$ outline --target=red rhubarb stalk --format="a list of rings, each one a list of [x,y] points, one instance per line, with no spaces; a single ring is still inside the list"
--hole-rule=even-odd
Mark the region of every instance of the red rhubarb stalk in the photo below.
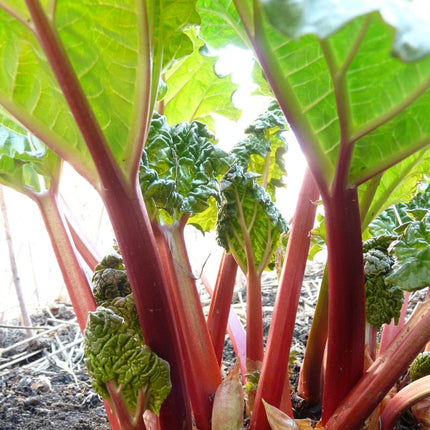
[[[245,382],[246,378],[245,376],[246,372],[245,366],[246,360],[246,332],[242,324],[233,307],[229,306],[228,321],[227,329],[226,329],[231,341],[236,355],[239,359],[240,363],[240,368],[242,376],[242,381]],[[203,274],[201,277],[201,281],[205,287],[205,288],[211,297],[213,296],[213,289],[210,284],[206,277]]]
[[[183,235],[183,228],[186,222],[176,223],[172,225],[158,226],[153,224],[154,231],[158,230],[157,241],[165,269],[167,270],[171,295],[174,299],[177,318],[177,324],[180,329],[181,345],[187,370],[186,375],[189,394],[194,416],[199,430],[210,430],[210,421],[212,413],[212,399],[221,381],[220,371],[206,323],[197,289],[188,258]]]
[[[284,390],[289,390],[289,386],[285,386],[288,373],[288,361],[296,316],[310,242],[310,232],[313,227],[316,210],[315,202],[319,197],[319,192],[309,170],[307,170],[302,185],[291,231],[281,276],[279,289],[274,308],[261,375],[257,390],[251,422],[251,428],[260,430],[269,429],[269,425],[263,404],[262,399],[274,407],[281,408],[280,402]],[[290,395],[285,398],[282,411],[293,417]]]
[[[324,202],[327,237],[329,284],[329,319],[327,349],[327,360],[324,383],[322,419],[323,425],[329,419],[339,404],[362,376],[364,367],[365,323],[365,301],[361,225],[358,202],[357,190],[340,187],[336,187],[331,195],[326,197]]]
[[[58,263],[82,333],[87,323],[88,312],[96,310],[96,304],[87,278],[78,260],[76,250],[72,244],[70,233],[66,227],[66,223],[62,214],[59,209],[56,192],[52,188],[45,193],[32,197],[37,203],[49,235],[54,252]]]
[[[101,261],[102,257],[94,245],[89,238],[83,231],[78,221],[66,203],[62,197],[61,204],[73,241],[79,253],[82,257],[85,262],[92,271],[97,264]]]
[[[225,335],[227,327],[236,278],[238,265],[233,256],[224,252],[221,261],[215,285],[207,319],[207,325],[209,333],[211,337],[218,363],[221,364],[223,350],[224,348]]]

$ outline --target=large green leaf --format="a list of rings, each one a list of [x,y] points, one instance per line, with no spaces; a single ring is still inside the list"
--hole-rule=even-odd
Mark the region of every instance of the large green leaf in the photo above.
[[[149,102],[158,85],[158,76],[167,64],[192,52],[193,48],[191,41],[183,32],[184,28],[199,21],[193,0],[184,0],[180,2],[171,0],[155,1],[145,3],[122,0],[103,2],[92,0],[75,1],[65,0],[53,7],[53,3],[46,1],[42,3],[49,21],[53,23],[86,97],[116,161],[126,176],[139,159],[151,107]],[[71,112],[38,41],[32,20],[25,7],[10,1],[0,1],[0,60],[4,65],[0,72],[0,104],[41,140],[72,164],[78,171],[96,186],[98,181],[94,166]],[[151,82],[151,58],[154,59],[153,82]]]
[[[197,3],[199,13],[202,18],[202,25],[200,33],[204,40],[208,40],[213,48],[220,49],[229,44],[235,45],[241,47],[249,47],[249,41],[244,28],[242,25],[233,0],[198,0]]]
[[[383,211],[392,205],[401,202],[409,202],[417,191],[417,186],[422,179],[424,174],[430,171],[430,150],[421,150],[411,156],[385,171],[381,176],[366,182],[359,187],[360,203],[367,208],[362,215],[362,225],[364,229]]]
[[[94,178],[94,169],[90,160],[85,155],[86,151],[76,125],[43,53],[33,32],[28,12],[22,6],[18,6],[13,2],[13,10],[20,19],[16,19],[10,14],[0,8],[0,38],[2,42],[0,49],[0,60],[4,66],[0,68],[0,104],[43,141],[47,143],[52,147],[56,146],[63,154],[66,159],[80,158],[81,162],[80,172],[87,171],[87,177]],[[5,6],[1,1],[0,6]],[[67,157],[65,152],[67,147]]]
[[[430,59],[423,57],[429,53],[428,26],[420,16],[415,15],[409,2],[403,1],[369,2],[365,0],[356,2],[339,2],[279,1],[264,1],[265,11],[257,2],[252,10],[247,0],[237,0],[235,4],[258,58],[280,104],[307,157],[315,176],[321,184],[329,187],[334,177],[337,165],[349,165],[346,181],[351,185],[358,185],[426,146],[430,141],[430,122],[426,120],[430,109]],[[221,12],[217,10],[202,16],[208,26],[221,18],[242,36],[244,30],[238,24],[228,2]],[[422,59],[413,63],[406,63],[391,55],[392,51],[399,57],[409,60]],[[205,36],[209,44],[213,43],[208,32]],[[273,21],[267,20],[266,11]]]
[[[276,28],[291,38],[297,38],[306,34],[314,34],[321,38],[326,38],[342,28],[347,23],[357,17],[377,11],[387,23],[400,30],[395,37],[393,53],[406,61],[413,61],[427,55],[430,51],[430,40],[422,36],[430,36],[430,31],[424,21],[420,19],[416,10],[410,7],[410,2],[403,0],[386,1],[364,0],[359,1],[348,0],[340,2],[335,0],[312,1],[308,0],[298,1],[272,0],[262,0],[271,21]]]
[[[186,33],[191,38],[194,48],[193,54],[175,63],[164,75],[167,85],[167,92],[163,100],[164,109],[163,113],[172,124],[184,121],[189,122],[196,120],[205,123],[214,131],[214,123],[213,114],[221,115],[236,121],[240,115],[240,110],[236,109],[232,102],[232,93],[239,87],[232,83],[229,77],[218,76],[215,72],[215,67],[218,57],[210,54],[202,40],[197,37],[193,29]]]

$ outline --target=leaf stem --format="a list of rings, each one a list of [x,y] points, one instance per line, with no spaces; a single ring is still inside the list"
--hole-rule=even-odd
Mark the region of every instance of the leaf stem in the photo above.
[[[285,402],[281,405],[282,394],[290,388],[284,384],[288,379],[288,361],[293,333],[295,320],[310,242],[310,232],[313,227],[316,210],[315,202],[319,197],[319,191],[309,170],[305,174],[301,189],[288,244],[280,281],[278,293],[275,304],[266,350],[252,414],[250,428],[261,430],[269,428],[267,419],[262,399],[278,408],[282,407],[289,416],[293,416],[290,395],[284,396]]]
[[[172,299],[173,298],[180,335],[182,352],[185,361],[187,385],[194,416],[198,428],[202,430],[210,430],[210,422],[212,410],[212,399],[221,381],[221,376],[218,363],[206,323],[197,289],[192,275],[191,268],[188,258],[183,235],[183,226],[180,221],[171,225],[159,226],[153,222],[153,227],[156,235],[164,268],[168,274],[168,281]]]
[[[221,260],[219,269],[210,305],[207,321],[208,330],[211,337],[219,366],[221,363],[226,331],[236,278],[238,265],[233,256],[224,252]]]
[[[360,217],[359,212],[357,189],[335,189],[329,200],[324,201],[327,235],[329,290],[329,320],[327,350],[327,363],[324,384],[322,423],[325,424],[341,401],[362,376],[364,367],[365,317],[365,303],[363,261]]]
[[[87,322],[88,312],[96,310],[96,303],[86,276],[77,258],[76,250],[72,244],[72,240],[62,213],[60,212],[56,194],[52,189],[45,193],[34,195],[33,199],[38,205],[52,244],[57,260],[81,330],[83,332]]]

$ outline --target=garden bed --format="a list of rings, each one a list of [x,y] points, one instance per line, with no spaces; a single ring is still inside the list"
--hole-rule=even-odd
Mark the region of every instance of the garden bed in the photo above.
[[[13,323],[4,323],[0,329],[0,429],[5,430],[48,430],[52,429],[83,430],[109,430],[109,426],[101,398],[95,393],[89,381],[84,362],[82,337],[71,307],[69,303],[57,303],[31,316],[35,327],[32,338],[26,338],[27,330],[23,330]],[[302,291],[296,323],[292,348],[294,359],[290,369],[291,382],[293,390],[297,383],[300,366],[318,294],[318,289],[323,269],[322,265],[310,265],[307,269]],[[262,288],[265,331],[267,335],[276,294],[277,279],[274,273],[267,273],[264,278]],[[293,391],[293,401],[297,417],[311,416],[318,417],[319,409],[308,407],[297,394]],[[243,283],[239,279],[234,307],[239,317],[243,322],[245,317],[246,295]],[[417,429],[414,419],[410,414],[406,414],[396,429]],[[234,353],[227,338],[224,359],[224,369],[228,368],[234,360]],[[209,304],[209,298],[202,293],[202,302],[206,310]],[[414,301],[420,300],[418,295]]]

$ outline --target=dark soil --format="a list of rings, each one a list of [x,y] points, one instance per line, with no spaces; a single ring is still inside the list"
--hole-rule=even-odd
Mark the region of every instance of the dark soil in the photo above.
[[[8,328],[0,328],[0,430],[47,430],[51,429],[84,430],[110,430],[102,399],[92,389],[83,360],[82,339],[70,306],[59,305],[33,316],[32,321],[35,326],[58,328],[21,346],[18,342],[25,340],[26,331]],[[68,321],[74,325],[61,326]],[[18,345],[12,349],[6,349],[14,344]],[[35,333],[42,333],[49,330],[40,330]]]
[[[0,430],[48,430],[52,429],[83,430],[106,430],[110,429],[102,400],[91,387],[83,359],[82,339],[70,305],[62,303],[54,306],[32,317],[33,324],[44,328],[35,332],[43,334],[29,342],[20,345],[28,331],[9,327],[0,327]],[[312,311],[317,299],[319,281],[321,270],[317,269],[308,274],[305,280],[293,342],[294,359],[291,368],[291,384],[293,388],[293,402],[296,418],[310,417],[318,420],[321,409],[306,404],[294,391],[312,318]],[[267,333],[276,292],[276,276],[268,276],[263,285],[263,302]],[[400,421],[397,430],[418,429],[413,417],[409,412]],[[235,359],[234,352],[227,338],[224,359],[226,369]],[[236,303],[247,302],[244,288],[239,288],[236,297]],[[46,328],[53,328],[50,332]]]

